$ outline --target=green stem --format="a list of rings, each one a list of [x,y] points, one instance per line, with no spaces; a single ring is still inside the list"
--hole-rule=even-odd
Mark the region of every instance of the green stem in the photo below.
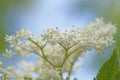
[[[52,65],[54,69],[55,67],[55,65],[50,61],[49,61],[47,57],[44,53],[43,49],[41,49],[42,55],[43,53],[43,58],[51,65]]]
[[[4,74],[4,76],[3,80],[6,80],[7,76],[6,78],[6,74]]]
[[[61,63],[61,67],[62,69],[64,65],[67,61],[70,56],[74,53],[75,53],[79,52],[78,48],[77,48],[70,53],[68,54],[69,49],[70,49],[75,45],[77,44],[73,44],[72,46],[68,48],[68,49],[62,46],[65,50],[65,57],[62,64]],[[70,78],[72,71],[73,68],[75,63],[77,60],[79,56],[79,54],[77,55],[76,56],[74,60],[71,64],[71,66],[70,70],[68,74],[68,78]]]
[[[74,65],[77,60],[79,56],[76,56],[74,60],[71,64],[70,70],[68,74],[68,78],[69,77],[71,76]]]
[[[66,48],[65,52],[65,56],[62,64],[61,65],[62,68],[63,66],[66,62],[68,58],[68,50]]]
[[[41,51],[43,56],[40,55],[40,57],[41,57],[46,61],[54,68],[55,68],[55,65],[50,61],[48,59],[43,50],[43,48],[44,48],[46,44],[45,43],[44,47],[42,47],[34,41],[31,39],[27,39],[29,40],[37,46]]]
[[[61,44],[63,43],[59,43],[60,46],[63,47],[64,51],[65,49],[65,56],[63,60],[63,63],[61,65],[61,69],[62,69],[64,65],[67,61],[70,56],[74,53],[77,52],[75,51],[79,49],[74,49],[76,50],[72,51],[72,53],[68,54],[68,52],[72,47],[76,45],[76,43],[67,48],[66,47]],[[72,69],[74,65],[74,64],[79,56],[77,56],[77,57],[73,63],[72,63],[69,75],[69,78],[72,71]],[[60,76],[62,77],[62,72],[61,70]],[[63,80],[63,79],[62,78],[62,80]]]

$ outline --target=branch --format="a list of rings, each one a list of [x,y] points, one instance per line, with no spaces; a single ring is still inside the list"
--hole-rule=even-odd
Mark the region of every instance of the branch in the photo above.
[[[69,49],[76,45],[78,43],[75,43],[71,45],[68,49]]]
[[[77,55],[74,60],[71,64],[70,70],[68,74],[68,78],[69,77],[71,76],[74,65],[77,60],[79,56],[80,55]]]
[[[61,44],[63,43],[58,42],[58,43],[62,48],[67,49],[66,47]]]
[[[39,44],[36,43],[35,41],[33,41],[32,39],[27,39],[30,40],[31,42],[34,43],[35,45],[38,46],[38,47],[41,50],[43,56],[42,57],[45,61],[47,61],[52,67],[55,68],[55,65],[51,61],[48,60],[47,56],[44,53],[43,49],[46,46],[47,43],[45,44],[44,47],[41,47]],[[40,57],[41,57],[41,56]]]

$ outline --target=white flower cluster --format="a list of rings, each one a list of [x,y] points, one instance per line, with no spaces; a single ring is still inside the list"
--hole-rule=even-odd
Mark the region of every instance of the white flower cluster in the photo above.
[[[14,72],[14,67],[12,66],[8,66],[7,68],[3,69],[2,66],[2,62],[0,60],[0,80],[8,80],[6,79],[10,80],[14,77],[13,70]]]
[[[10,42],[10,51],[6,50],[6,56],[8,52],[9,57],[11,52],[11,54],[15,53],[22,56],[29,55],[33,53],[39,56],[38,61],[37,59],[37,64],[33,65],[27,65],[27,71],[22,71],[22,75],[24,72],[31,73],[35,73],[38,75],[37,80],[63,80],[63,78],[62,76],[64,72],[66,72],[68,73],[68,77],[70,77],[73,71],[74,64],[76,63],[78,58],[83,55],[86,51],[94,49],[98,51],[100,53],[107,47],[111,45],[111,44],[115,42],[113,39],[113,36],[116,32],[116,28],[111,24],[105,24],[102,19],[98,19],[93,23],[91,23],[84,28],[74,27],[70,30],[69,31],[65,30],[64,32],[61,32],[58,28],[54,29],[52,28],[48,29],[41,34],[40,36],[36,36],[32,34],[27,30],[23,29],[19,32],[16,32],[16,35],[6,36],[6,40],[9,44]],[[27,77],[29,75],[24,74],[22,77],[24,78],[26,76]],[[25,66],[26,62],[22,65]]]

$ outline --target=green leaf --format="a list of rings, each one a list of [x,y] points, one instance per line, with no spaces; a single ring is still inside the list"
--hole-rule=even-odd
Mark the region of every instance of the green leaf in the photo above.
[[[113,53],[113,54],[109,60],[105,62],[99,71],[99,72],[96,77],[96,78],[93,79],[95,80],[113,80],[114,75],[119,71],[119,66],[118,57],[115,49]],[[119,79],[120,79],[120,78],[119,77]]]
[[[120,71],[118,71],[114,76],[112,80],[120,80]]]

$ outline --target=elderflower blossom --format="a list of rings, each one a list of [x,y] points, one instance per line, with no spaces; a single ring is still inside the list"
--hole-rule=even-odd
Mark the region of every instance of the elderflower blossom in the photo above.
[[[16,32],[16,35],[6,36],[6,40],[10,45],[10,47],[11,51],[7,51],[6,49],[6,54],[10,55],[10,52],[14,52],[15,53],[21,56],[24,56],[29,55],[34,53],[40,57],[37,59],[37,63],[33,65],[25,62],[22,62],[22,65],[19,66],[27,67],[25,69],[15,70],[15,75],[23,79],[26,77],[30,77],[32,73],[35,73],[39,76],[35,79],[40,80],[63,80],[62,75],[65,72],[67,72],[69,76],[70,75],[74,72],[73,68],[78,59],[78,58],[83,56],[85,52],[93,49],[97,50],[100,53],[102,53],[105,48],[111,45],[115,42],[113,38],[113,36],[116,32],[116,28],[111,23],[107,24],[104,23],[102,19],[97,19],[95,22],[91,23],[84,28],[74,27],[70,28],[72,29],[68,31],[66,30],[62,32],[57,28],[56,29],[50,28],[43,32],[41,35],[37,36],[36,36],[32,34],[27,30],[26,29],[22,29],[20,32]],[[19,73],[22,73],[20,76]]]
[[[5,49],[5,53],[3,55],[6,57],[11,58],[14,53],[13,53],[11,49],[7,50],[9,49]]]
[[[57,71],[55,70],[54,70],[47,68],[40,68],[38,72],[38,76],[41,76],[36,79],[37,80],[61,80],[61,78]]]
[[[24,61],[21,61],[18,65],[18,69],[16,69],[14,70],[14,74],[16,79],[21,79],[22,80],[23,79],[24,80],[24,78],[31,78],[31,77],[34,72],[35,67],[31,62],[27,62],[23,60]]]
[[[5,68],[0,68],[0,79],[5,80],[11,80],[14,76],[14,72],[13,74],[14,70],[14,67],[12,66],[8,66],[8,67],[4,69]]]

